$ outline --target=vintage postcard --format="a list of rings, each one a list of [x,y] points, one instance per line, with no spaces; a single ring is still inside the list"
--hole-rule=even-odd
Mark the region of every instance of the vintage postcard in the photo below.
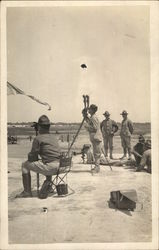
[[[1,249],[113,249],[127,250],[131,249],[158,250],[158,202],[159,116],[158,103],[159,57],[159,6],[158,1],[1,1],[1,8],[1,191]]]

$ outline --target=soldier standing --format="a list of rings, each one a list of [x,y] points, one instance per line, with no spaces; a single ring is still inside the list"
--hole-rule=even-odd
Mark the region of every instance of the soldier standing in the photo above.
[[[122,157],[119,159],[123,159],[126,158],[127,153],[127,151],[129,156],[128,160],[131,160],[131,136],[133,133],[133,124],[131,120],[127,118],[128,114],[127,111],[124,110],[121,114],[123,118],[121,125],[121,129],[120,134],[121,138],[121,142],[123,149],[123,153],[124,153]]]
[[[110,119],[110,113],[107,111],[106,110],[104,114],[102,114],[106,117],[105,118],[100,125],[101,130],[102,132],[104,144],[105,154],[106,157],[108,157],[108,147],[109,149],[110,155],[110,159],[113,159],[113,154],[112,156],[113,150],[113,139],[114,133],[116,133],[118,129],[117,123],[113,120]]]
[[[93,104],[92,103],[88,109],[88,112],[90,116],[88,117],[87,113],[85,109],[82,111],[84,118],[85,116],[85,121],[87,122],[86,126],[85,126],[89,133],[91,144],[92,142],[93,150],[93,154],[95,161],[95,167],[93,170],[98,173],[100,170],[100,163],[101,149],[102,135],[100,129],[100,123],[96,115],[98,108],[96,105]]]

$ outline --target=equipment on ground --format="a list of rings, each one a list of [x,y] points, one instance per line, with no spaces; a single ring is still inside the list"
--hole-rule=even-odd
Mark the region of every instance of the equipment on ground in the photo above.
[[[136,208],[136,204],[138,199],[137,198],[137,194],[136,190],[132,190],[134,189],[130,190],[122,190],[114,191],[110,192],[110,201],[114,204],[115,208],[120,209],[132,210],[132,211]]]
[[[58,196],[67,195],[68,193],[68,184],[63,184],[65,183],[56,185],[56,189]]]
[[[17,144],[17,136],[8,136],[8,144]]]
[[[84,144],[82,149],[81,150],[81,155],[82,153],[81,157],[83,161],[83,163],[92,164],[94,161],[93,152],[92,154],[91,148],[91,144]]]

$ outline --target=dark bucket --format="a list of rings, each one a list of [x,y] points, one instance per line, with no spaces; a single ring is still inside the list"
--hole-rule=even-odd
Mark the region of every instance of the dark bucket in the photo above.
[[[56,189],[59,196],[61,195],[65,195],[68,194],[68,185],[66,184],[58,184],[60,185],[56,185]]]

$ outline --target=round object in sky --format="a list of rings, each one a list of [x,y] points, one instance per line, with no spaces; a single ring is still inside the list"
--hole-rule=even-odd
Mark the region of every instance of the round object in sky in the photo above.
[[[85,69],[86,67],[87,69],[87,65],[85,64],[81,64],[81,68]]]

